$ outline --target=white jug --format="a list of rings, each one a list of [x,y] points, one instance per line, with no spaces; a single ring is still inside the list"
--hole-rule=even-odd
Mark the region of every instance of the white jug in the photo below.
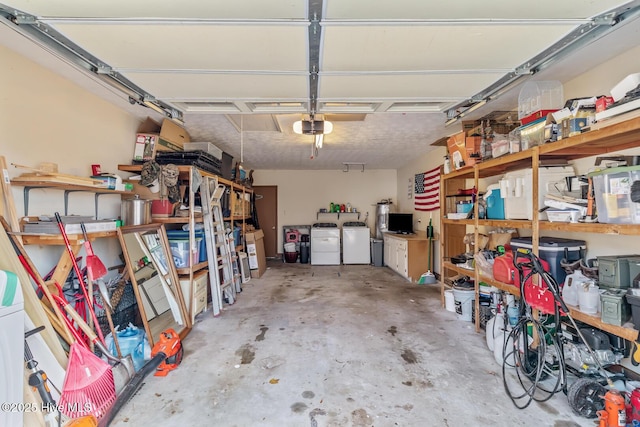
[[[562,290],[561,295],[566,304],[573,306],[579,306],[579,291],[583,289],[584,283],[588,282],[591,280],[582,274],[581,270],[576,270],[571,274],[566,276]]]
[[[578,293],[579,299],[579,308],[581,312],[589,314],[597,314],[599,310],[600,306],[600,298],[599,287],[595,285],[594,281],[590,281],[582,284],[580,288]]]

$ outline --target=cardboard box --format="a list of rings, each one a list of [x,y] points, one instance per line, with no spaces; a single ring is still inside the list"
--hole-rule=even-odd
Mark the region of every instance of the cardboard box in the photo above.
[[[450,158],[453,166],[456,171],[464,167],[469,166],[469,154],[467,150],[466,143],[466,136],[464,131],[451,135],[447,141],[447,144]]]
[[[163,119],[162,124],[157,123],[156,121],[148,117],[140,126],[136,135],[134,154],[133,161],[144,161],[154,159],[156,151],[183,151],[183,145],[190,142],[190,137],[187,131],[176,123],[169,119]]]
[[[249,232],[245,233],[245,239],[249,261],[249,266],[251,270],[251,278],[260,278],[266,270],[266,259],[264,245],[264,235],[262,230],[256,230],[253,232]]]
[[[562,138],[568,138],[572,136],[578,135],[582,132],[583,128],[588,127],[588,118],[572,118],[564,120],[563,119],[561,133],[562,131]]]

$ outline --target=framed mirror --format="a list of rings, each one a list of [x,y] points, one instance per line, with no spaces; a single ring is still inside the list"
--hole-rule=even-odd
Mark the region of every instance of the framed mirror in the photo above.
[[[186,307],[175,266],[173,261],[165,228],[163,224],[147,224],[136,226],[124,226],[118,229],[118,234],[126,264],[138,304],[140,314],[150,346],[152,347],[162,331],[172,327],[183,339],[192,327]]]

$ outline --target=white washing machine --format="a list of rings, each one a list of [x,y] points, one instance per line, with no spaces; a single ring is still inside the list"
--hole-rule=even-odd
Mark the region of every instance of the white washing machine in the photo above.
[[[370,231],[365,222],[344,222],[342,229],[342,250],[343,264],[370,264],[371,260],[370,255]]]
[[[310,235],[311,265],[340,265],[340,230],[336,223],[317,223],[312,226]]]

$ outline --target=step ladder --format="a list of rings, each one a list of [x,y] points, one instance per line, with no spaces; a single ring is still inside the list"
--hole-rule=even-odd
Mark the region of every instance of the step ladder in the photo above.
[[[203,221],[208,262],[213,311],[213,316],[219,316],[223,306],[223,294],[229,304],[233,304],[236,299],[237,288],[234,279],[234,267],[232,259],[228,236],[225,229],[221,205],[221,200],[226,190],[225,186],[218,183],[217,178],[205,176],[200,187]]]
[[[242,292],[242,276],[239,263],[239,257],[236,250],[236,244],[233,229],[227,235],[227,241],[231,257],[231,261],[233,276],[233,285],[236,293]]]

